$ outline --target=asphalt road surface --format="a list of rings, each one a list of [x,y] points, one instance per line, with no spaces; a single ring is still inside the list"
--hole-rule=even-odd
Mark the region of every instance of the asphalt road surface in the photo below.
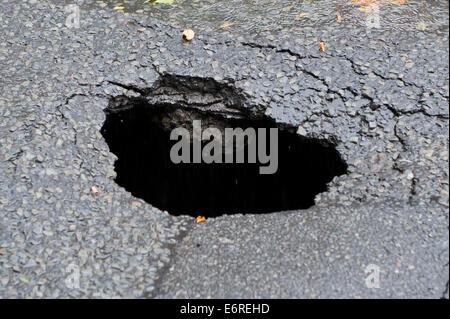
[[[213,26],[212,22],[195,28],[196,36],[190,43],[182,40],[183,25],[138,11],[124,12],[100,2],[80,4],[80,27],[69,27],[66,22],[71,11],[60,1],[3,1],[0,5],[0,292],[1,298],[110,297],[161,298],[187,297],[352,298],[448,298],[449,263],[449,99],[448,2],[433,1],[436,18],[425,22],[410,15],[397,30],[391,19],[390,30],[365,27],[365,14],[356,3],[347,3],[340,22],[333,6],[308,7],[310,21],[271,31],[270,24],[256,33]],[[224,95],[208,95],[191,83],[207,82],[224,89],[242,113],[268,116],[280,123],[297,128],[298,135],[332,142],[348,166],[348,174],[333,178],[327,191],[316,196],[316,205],[309,209],[258,215],[225,215],[198,223],[190,216],[173,216],[135,197],[115,183],[114,157],[100,132],[105,119],[104,110],[115,97],[141,97],[157,103],[177,103],[187,108],[195,101],[195,106],[225,111]],[[413,12],[424,3],[411,1],[401,6],[387,4],[379,10]],[[163,83],[163,94],[153,93]]]

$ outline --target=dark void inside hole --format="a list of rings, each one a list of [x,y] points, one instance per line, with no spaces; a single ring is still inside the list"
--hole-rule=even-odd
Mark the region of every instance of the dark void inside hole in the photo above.
[[[240,163],[226,164],[186,163],[174,164],[170,158],[170,150],[177,141],[170,140],[170,131],[155,123],[155,119],[160,118],[161,114],[168,111],[164,106],[149,105],[143,102],[121,111],[106,110],[107,117],[101,131],[110,149],[118,158],[115,164],[116,182],[137,197],[142,199],[156,207],[165,210],[174,215],[186,214],[193,216],[203,215],[207,217],[212,217],[227,214],[265,213],[296,209],[304,209],[314,205],[314,198],[318,193],[326,191],[326,184],[335,177],[346,173],[346,165],[332,146],[317,140],[303,138],[286,129],[278,129],[278,168],[275,174],[267,175],[260,174],[261,163]],[[227,120],[227,127],[233,128],[238,127],[268,128],[277,126],[270,120]],[[199,113],[199,120],[207,115]]]

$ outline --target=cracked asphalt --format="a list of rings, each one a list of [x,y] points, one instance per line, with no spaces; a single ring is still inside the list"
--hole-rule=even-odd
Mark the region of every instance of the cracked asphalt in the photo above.
[[[182,25],[138,12],[115,11],[105,3],[87,1],[80,7],[81,19],[80,28],[67,28],[65,2],[32,0],[0,2],[0,293],[2,298],[201,298],[253,298],[448,298],[449,262],[449,99],[448,2],[433,2],[445,18],[436,19],[432,27],[420,31],[415,20],[399,28],[370,30],[359,24],[338,23],[333,8],[319,5],[320,14],[311,15],[311,24],[294,25],[271,32],[269,27],[256,34],[214,29],[208,22],[197,27],[195,40],[186,43],[181,39]],[[197,224],[188,216],[175,217],[135,197],[114,183],[114,157],[99,131],[105,119],[104,109],[116,98],[125,97],[171,102],[185,109],[194,106],[208,112],[265,114],[281,124],[296,128],[299,135],[332,142],[348,166],[348,174],[336,177],[316,199],[316,205],[310,209],[259,215],[225,215]],[[365,268],[371,264],[380,268],[380,288],[367,288]],[[348,21],[361,21],[360,12],[355,9],[343,17]],[[70,285],[74,267],[79,270],[78,287]],[[203,83],[213,84],[211,94],[204,94]],[[411,1],[404,5],[405,11],[423,3]],[[228,108],[227,99],[233,99],[235,109]],[[319,49],[318,42],[326,44],[326,52]],[[91,186],[98,188],[98,195],[93,194]]]

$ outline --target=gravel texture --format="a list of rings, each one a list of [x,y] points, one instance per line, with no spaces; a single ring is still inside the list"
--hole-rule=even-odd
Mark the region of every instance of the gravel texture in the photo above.
[[[320,28],[309,26],[262,32],[256,37],[206,28],[197,30],[192,42],[183,42],[180,27],[139,13],[125,13],[98,2],[81,8],[81,28],[66,28],[65,4],[58,1],[6,1],[0,3],[0,229],[0,296],[5,298],[26,297],[320,297],[403,297],[448,298],[449,222],[449,151],[449,90],[448,19],[432,30],[374,30],[326,21]],[[114,159],[100,133],[109,101],[118,96],[158,99],[189,107],[194,100],[197,107],[226,111],[225,98],[233,98],[239,111],[268,115],[280,123],[298,128],[298,134],[331,141],[348,165],[348,174],[333,179],[327,191],[316,196],[316,206],[308,210],[259,215],[222,216],[196,225],[189,216],[174,217],[131,195],[114,183]],[[380,289],[366,288],[364,269],[369,264],[379,265],[381,272]],[[198,87],[209,82],[227,94],[204,95]],[[79,289],[66,284],[74,266],[80,273]],[[163,86],[167,93],[156,96],[153,92]],[[318,46],[319,40],[327,45],[324,53]],[[92,186],[99,190],[94,196]]]

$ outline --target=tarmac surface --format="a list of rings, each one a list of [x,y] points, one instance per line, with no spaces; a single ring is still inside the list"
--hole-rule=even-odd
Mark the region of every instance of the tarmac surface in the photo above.
[[[433,1],[438,17],[426,24],[413,20],[397,29],[369,29],[364,26],[364,13],[353,3],[340,24],[333,7],[321,6],[318,14],[310,13],[311,25],[298,23],[272,33],[269,27],[254,34],[213,27],[211,22],[197,28],[194,40],[186,43],[180,36],[184,26],[138,12],[124,12],[101,2],[80,5],[80,28],[67,28],[66,2],[29,0],[0,3],[0,287],[1,298],[115,297],[158,298],[236,297],[303,298],[448,298],[449,262],[449,101],[448,2]],[[348,166],[348,174],[334,178],[311,209],[259,215],[225,215],[197,224],[191,216],[173,216],[133,196],[115,183],[114,157],[99,131],[105,119],[104,109],[116,97],[142,97],[153,103],[173,103],[183,108],[196,107],[210,112],[264,114],[282,124],[297,128],[298,135],[332,142]],[[424,3],[410,1],[399,8],[387,3],[383,10],[413,10]],[[379,289],[367,284],[368,267],[379,273]],[[207,83],[214,88],[208,95],[200,88]],[[325,53],[317,43],[325,43]]]

